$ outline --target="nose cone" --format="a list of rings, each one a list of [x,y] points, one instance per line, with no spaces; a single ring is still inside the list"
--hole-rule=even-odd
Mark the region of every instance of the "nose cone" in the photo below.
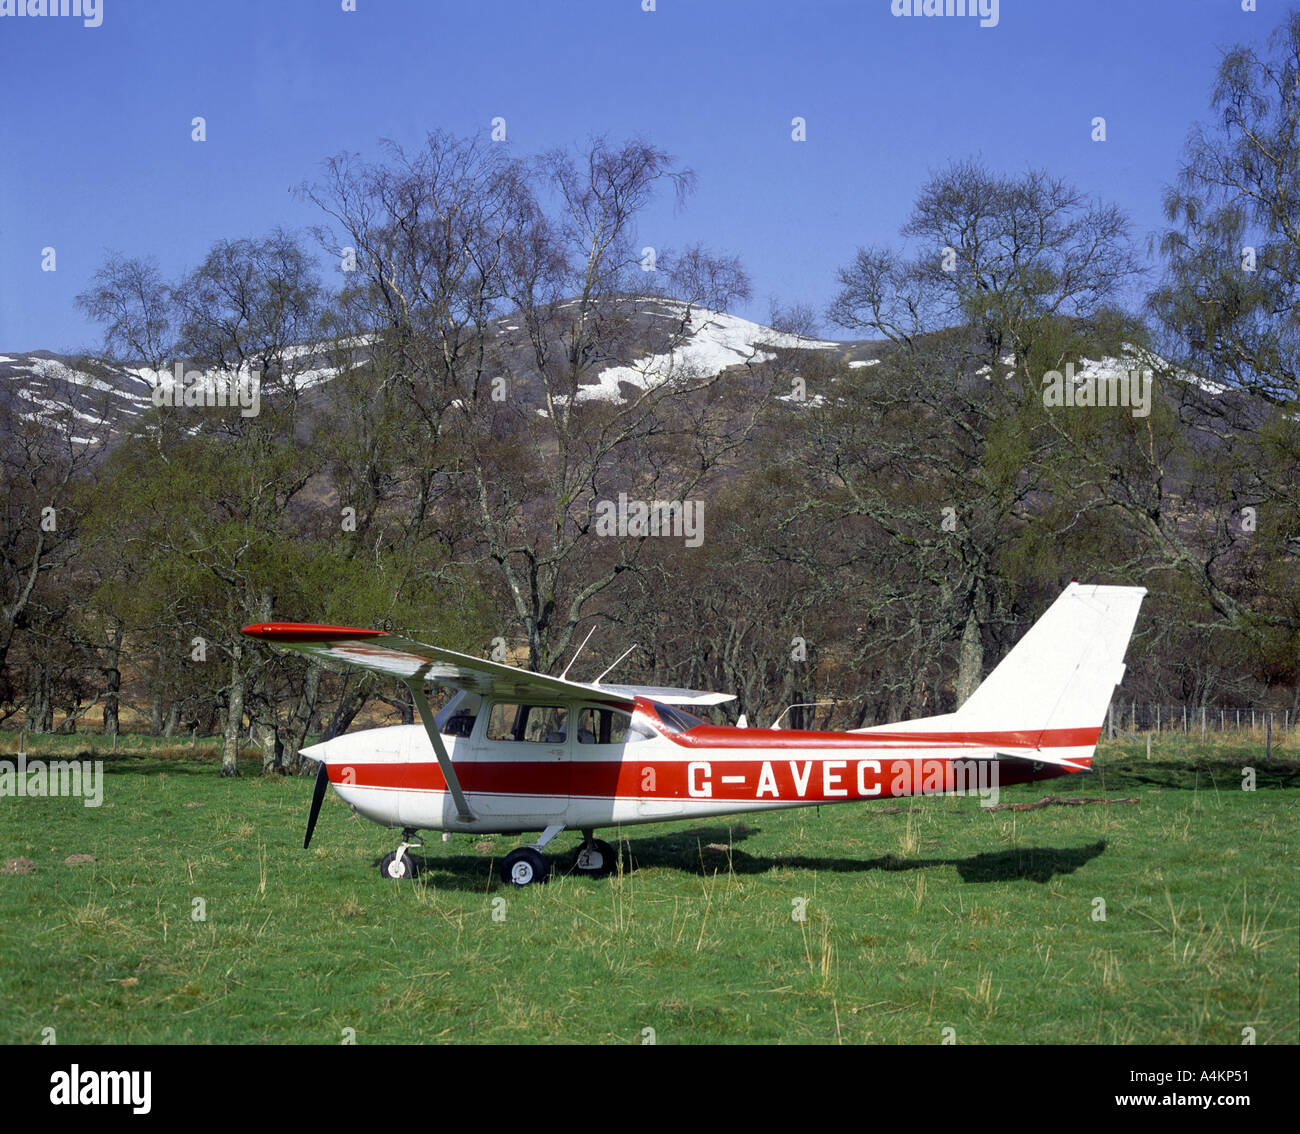
[[[327,751],[329,747],[329,742],[322,742],[307,747],[301,748],[298,753],[303,758],[324,764],[328,763]]]

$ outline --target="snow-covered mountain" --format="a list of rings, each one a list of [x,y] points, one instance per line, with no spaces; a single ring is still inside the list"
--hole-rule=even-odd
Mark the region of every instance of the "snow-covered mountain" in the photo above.
[[[150,405],[152,386],[128,368],[114,366],[95,359],[60,356],[42,351],[18,355],[0,354],[0,393],[10,405],[10,412],[19,419],[43,421],[51,425],[68,425],[75,443],[93,443],[100,440],[105,431],[117,432],[129,427]]]
[[[42,422],[68,430],[75,444],[96,444],[126,432],[153,407],[155,390],[176,386],[175,371],[158,371],[146,366],[124,366],[93,357],[61,355],[40,351],[23,354],[0,354],[0,397],[7,402],[5,418]],[[319,347],[305,346],[286,352],[297,364],[291,377],[296,388],[303,391],[325,384],[339,372],[323,360]],[[210,370],[199,373],[182,370],[182,387],[186,379],[211,391],[237,384],[241,376]],[[242,375],[246,382],[252,372]]]
[[[768,362],[782,351],[826,351],[856,358],[877,353],[881,344],[814,339],[788,334],[733,315],[657,298],[641,301],[630,336],[625,336],[625,357],[606,356],[591,367],[576,399],[620,401],[672,378],[711,375],[731,367]],[[174,371],[111,363],[88,356],[69,356],[42,351],[23,354],[0,354],[0,397],[11,399],[12,413],[21,419],[69,426],[78,444],[108,441],[131,428],[152,406],[156,388],[166,393],[176,384]],[[291,379],[296,388],[328,398],[327,385],[338,373],[338,343],[328,348],[302,345],[288,354],[295,366]],[[517,317],[506,316],[494,326],[502,365],[527,383],[530,356],[527,341]],[[207,370],[201,377],[184,371],[186,379],[211,391],[230,386],[242,376]],[[346,345],[353,358],[364,354],[366,341],[357,338]],[[557,308],[560,319],[572,303]]]
[[[620,343],[591,367],[577,394],[577,401],[624,401],[649,388],[673,379],[709,376],[734,367],[766,363],[787,352],[797,356],[806,352],[832,354],[853,369],[878,364],[892,344],[867,340],[839,341],[795,336],[740,317],[658,297],[635,300],[634,318],[621,329]],[[68,429],[77,444],[108,442],[128,431],[154,404],[155,390],[172,397],[176,373],[40,351],[27,354],[0,354],[0,395],[8,404],[3,419],[41,421]],[[286,353],[293,372],[285,378],[317,404],[328,405],[330,384],[346,359],[362,360],[370,343],[363,337],[327,346],[304,345]],[[496,321],[496,364],[512,375],[515,394],[540,409],[544,404],[526,334],[517,316],[506,316]],[[1079,359],[1076,378],[1094,380],[1152,364],[1134,354],[1125,358]],[[212,395],[251,376],[208,371],[201,375],[183,372],[184,380]],[[574,302],[558,306],[555,318],[562,324]],[[985,366],[976,374],[991,379],[993,370]],[[820,404],[819,396],[807,398],[807,404]]]
[[[643,310],[644,318],[668,324],[667,338],[674,340],[660,350],[651,350],[628,363],[609,363],[595,372],[594,381],[581,389],[576,400],[623,401],[631,391],[644,390],[670,378],[710,376],[734,366],[763,364],[776,358],[776,350],[839,351],[853,345],[784,333],[733,315],[695,307],[688,311],[683,303],[659,300],[648,302]],[[688,319],[687,331],[679,336],[675,331]]]

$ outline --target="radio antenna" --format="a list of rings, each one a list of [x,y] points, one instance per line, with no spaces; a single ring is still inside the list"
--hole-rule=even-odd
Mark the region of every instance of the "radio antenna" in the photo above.
[[[594,622],[587,635],[577,649],[573,657],[560,676],[560,680],[565,680],[569,670],[574,663],[594,631],[596,627]]]
[[[638,643],[630,647],[591,684],[595,685],[599,685],[605,676],[614,669],[630,654],[638,647]]]

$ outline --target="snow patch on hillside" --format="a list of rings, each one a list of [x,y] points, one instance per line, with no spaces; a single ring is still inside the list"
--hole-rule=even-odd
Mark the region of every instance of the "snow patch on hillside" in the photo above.
[[[770,349],[835,349],[839,344],[775,331],[767,327],[733,315],[696,307],[690,310],[689,330],[674,349],[644,357],[629,365],[613,366],[600,372],[595,383],[582,386],[576,400],[625,401],[621,388],[625,383],[640,392],[670,380],[710,377],[732,366],[749,363],[758,364],[773,360],[776,356]],[[686,305],[665,303],[665,311],[652,313],[659,317],[680,320],[686,317]]]

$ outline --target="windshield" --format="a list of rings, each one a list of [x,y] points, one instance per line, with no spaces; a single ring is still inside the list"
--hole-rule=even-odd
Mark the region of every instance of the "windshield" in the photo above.
[[[671,733],[680,733],[704,724],[703,720],[689,713],[657,701],[651,702],[660,719]]]
[[[468,691],[460,691],[436,714],[435,719],[437,730],[444,735],[454,737],[470,737],[481,703],[481,698],[478,694]]]

